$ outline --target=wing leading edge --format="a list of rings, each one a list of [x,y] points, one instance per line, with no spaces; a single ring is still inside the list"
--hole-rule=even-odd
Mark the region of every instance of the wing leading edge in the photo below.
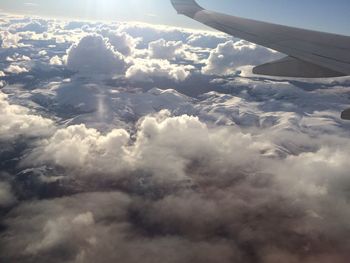
[[[172,4],[179,14],[183,14],[208,26],[231,35],[275,50],[288,55],[286,58],[253,68],[253,73],[274,76],[313,78],[336,77],[350,75],[350,37],[339,35],[309,30],[301,29],[232,16],[219,13],[207,10],[198,5],[195,0],[171,0]]]

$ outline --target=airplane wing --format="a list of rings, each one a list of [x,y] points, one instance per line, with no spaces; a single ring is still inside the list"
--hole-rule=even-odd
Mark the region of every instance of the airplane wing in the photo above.
[[[179,14],[183,14],[208,26],[231,35],[272,49],[288,55],[280,60],[255,67],[253,73],[258,74],[275,76],[313,78],[336,77],[350,75],[350,37],[335,34],[325,33],[309,30],[301,29],[269,23],[227,15],[207,10],[198,5],[195,0],[170,0]]]
[[[287,55],[285,58],[258,66],[253,69],[253,73],[257,74],[274,76],[289,77],[316,78],[335,77],[346,76],[350,75],[350,37],[346,36],[296,28],[269,23],[227,15],[207,10],[198,5],[196,0],[171,0],[172,4],[179,14],[183,14],[208,26],[231,35],[283,53]],[[350,109],[343,111],[341,116],[343,119],[350,120]]]

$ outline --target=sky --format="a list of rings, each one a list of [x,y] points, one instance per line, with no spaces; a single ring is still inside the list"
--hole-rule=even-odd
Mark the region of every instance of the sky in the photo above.
[[[137,21],[186,27],[204,29],[205,27],[195,22],[181,16],[177,16],[171,5],[169,0],[97,0],[30,0],[1,0],[0,5],[0,9],[6,12],[36,15],[51,17],[86,19],[96,19],[126,21]],[[223,12],[234,15],[299,27],[318,30],[328,32],[350,35],[348,10],[350,6],[349,1],[345,0],[328,1],[324,0],[293,1],[285,0],[222,0],[218,1],[208,0],[199,0],[198,2],[203,6],[210,9]]]

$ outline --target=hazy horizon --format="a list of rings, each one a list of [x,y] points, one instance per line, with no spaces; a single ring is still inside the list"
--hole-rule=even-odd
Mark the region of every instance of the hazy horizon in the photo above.
[[[65,0],[58,1],[50,0],[33,0],[29,2],[25,0],[2,0],[0,4],[0,9],[4,11],[19,14],[35,15],[54,18],[62,18],[82,20],[103,20],[126,21],[136,21],[156,24],[160,24],[210,30],[210,29],[189,19],[184,19],[176,14],[175,10],[171,6],[170,0],[131,0],[126,2],[119,0],[77,0],[73,1]],[[269,22],[278,23],[296,27],[305,28],[321,31],[341,34],[350,35],[347,7],[348,2],[344,0],[330,1],[321,0],[297,1],[280,0],[282,1],[270,0],[263,1],[255,0],[223,0],[219,2],[210,0],[199,0],[198,2],[206,8],[225,13]]]

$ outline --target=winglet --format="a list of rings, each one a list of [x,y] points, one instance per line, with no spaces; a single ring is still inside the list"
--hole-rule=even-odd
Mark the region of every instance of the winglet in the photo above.
[[[204,10],[201,6],[199,6],[195,0],[171,0],[171,2],[175,9],[177,10],[178,14],[182,14],[187,16],[193,19],[197,12]]]
[[[343,111],[341,115],[341,118],[345,120],[350,120],[350,109],[346,109],[348,110]]]

